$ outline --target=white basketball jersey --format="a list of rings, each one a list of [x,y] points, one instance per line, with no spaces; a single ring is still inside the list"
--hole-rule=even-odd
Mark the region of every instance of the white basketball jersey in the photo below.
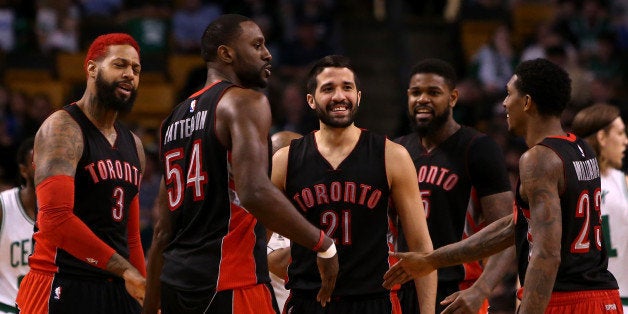
[[[602,198],[602,205],[603,225],[605,238],[609,259],[609,264],[608,269],[616,278],[619,285],[620,295],[623,298],[628,298],[628,193],[628,189],[626,184],[625,175],[622,171],[613,168],[609,173],[601,176]],[[610,234],[610,242],[607,236]]]
[[[269,272],[271,280],[271,284],[273,288],[278,305],[281,312],[289,295],[289,291],[285,287],[285,283],[284,279],[277,276],[271,272]],[[268,242],[267,249],[267,254],[269,254],[273,251],[277,249],[290,247],[290,239],[284,237],[274,232]]]
[[[2,221],[0,225],[0,312],[2,312],[3,305],[11,307],[15,306],[15,300],[18,288],[18,284],[28,271],[28,258],[32,251],[32,238],[34,221],[28,216],[19,198],[19,188],[14,188],[0,193],[0,200],[2,208]]]

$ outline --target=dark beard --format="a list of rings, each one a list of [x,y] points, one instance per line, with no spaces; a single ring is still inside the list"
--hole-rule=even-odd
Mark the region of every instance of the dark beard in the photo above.
[[[248,70],[246,69],[237,73],[239,80],[243,87],[255,89],[262,89],[267,87],[267,81],[262,78],[263,70],[255,70],[252,66]]]
[[[351,108],[349,118],[346,120],[340,120],[332,119],[330,115],[328,115],[326,109],[321,109],[316,102],[316,109],[315,109],[317,116],[320,120],[322,122],[326,125],[335,128],[345,128],[349,126],[354,122],[356,113],[358,109],[351,104]]]
[[[433,135],[437,133],[447,122],[451,114],[451,110],[446,110],[443,114],[434,116],[434,118],[430,122],[424,123],[419,124],[414,116],[414,112],[408,115],[413,129],[416,133],[418,133],[420,137],[424,137]]]
[[[110,84],[104,80],[104,79],[99,71],[95,81],[96,86],[97,96],[98,103],[103,105],[106,109],[112,109],[120,112],[121,113],[126,113],[130,112],[134,104],[137,94],[137,90],[131,91],[130,97],[126,100],[117,96],[116,94],[117,82],[112,83]]]

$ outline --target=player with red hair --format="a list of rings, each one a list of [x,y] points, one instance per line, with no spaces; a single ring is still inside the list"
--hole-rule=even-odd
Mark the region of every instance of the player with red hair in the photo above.
[[[21,313],[140,313],[145,291],[145,267],[139,232],[139,208],[138,191],[145,160],[143,147],[138,137],[117,121],[118,113],[130,111],[137,93],[141,68],[138,45],[132,37],[126,34],[108,34],[97,37],[89,48],[85,64],[87,79],[86,89],[81,99],[52,114],[42,125],[35,138],[34,155],[36,192],[39,209],[33,237],[34,251],[29,260],[30,270],[21,283],[16,302]]]

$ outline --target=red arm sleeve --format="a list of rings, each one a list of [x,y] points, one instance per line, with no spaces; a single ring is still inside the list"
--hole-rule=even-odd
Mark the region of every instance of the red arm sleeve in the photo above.
[[[37,220],[40,236],[53,245],[66,251],[75,257],[91,265],[105,270],[109,260],[115,251],[93,233],[88,226],[73,213],[74,197],[74,177],[62,175],[55,175],[47,178],[35,187],[39,209]]]
[[[128,244],[130,255],[129,262],[146,278],[146,268],[144,255],[140,236],[139,223],[139,197],[135,196],[131,203],[129,210],[129,215],[127,224],[128,234]]]

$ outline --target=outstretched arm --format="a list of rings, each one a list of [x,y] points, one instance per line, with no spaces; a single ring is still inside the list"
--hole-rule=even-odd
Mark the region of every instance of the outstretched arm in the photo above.
[[[231,161],[235,184],[242,205],[268,228],[285,236],[304,247],[314,248],[318,251],[324,251],[333,246],[333,240],[311,224],[299,213],[281,191],[274,186],[268,176],[269,170],[268,137],[271,121],[269,105],[266,97],[262,94],[251,90],[234,87],[228,90],[218,104],[217,113],[217,135],[231,150]],[[323,281],[321,290],[317,299],[324,304],[329,301],[335,282],[338,270],[337,255],[325,260],[318,259]]]
[[[514,311],[515,301],[514,292],[516,288],[515,283],[512,279],[516,274],[515,250],[514,245],[496,254],[489,257],[480,276],[471,287],[457,292],[446,298],[441,304],[448,304],[447,309],[451,311],[463,311],[469,313],[477,313],[485,299],[490,296],[493,291],[498,285],[502,288],[510,292],[510,300],[506,300],[502,301],[497,298],[490,298],[491,313],[501,308],[509,312]],[[486,220],[489,224],[511,213],[513,198],[512,192],[509,191],[481,197],[480,201]]]
[[[519,162],[521,186],[521,195],[528,203],[530,207],[530,230],[533,243],[531,247],[529,263],[526,272],[523,297],[520,308],[521,313],[543,313],[549,301],[561,259],[562,220],[559,193],[559,188],[563,183],[563,162],[552,150],[546,147],[537,145],[523,154]]]
[[[514,244],[514,226],[513,215],[512,214],[498,220],[466,239],[439,248],[430,253],[418,253],[414,252],[398,253],[390,253],[401,260],[396,264],[386,273],[385,277],[384,286],[389,288],[398,283],[403,283],[407,281],[411,278],[417,278],[430,273],[436,269],[460,264],[481,259],[487,257],[503,250]]]
[[[432,242],[429,234],[425,214],[416,176],[416,170],[411,158],[405,148],[388,140],[386,142],[386,173],[387,171],[393,201],[401,222],[403,231],[406,237],[409,248],[412,252],[423,253],[427,253],[433,250]],[[437,282],[437,275],[435,271],[426,276],[414,279],[421,313],[433,313],[435,307],[435,303]]]

